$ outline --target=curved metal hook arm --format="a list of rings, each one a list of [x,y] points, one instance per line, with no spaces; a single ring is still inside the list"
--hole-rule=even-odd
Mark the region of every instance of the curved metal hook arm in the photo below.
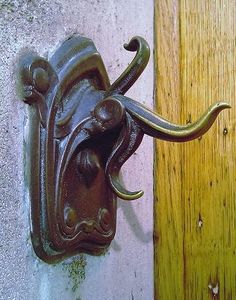
[[[171,123],[143,105],[123,95],[113,95],[109,97],[109,101],[116,100],[120,102],[127,111],[126,119],[126,123],[120,137],[120,141],[115,146],[112,154],[107,163],[106,172],[110,186],[115,194],[123,200],[134,200],[140,198],[143,194],[142,190],[135,192],[131,192],[125,189],[122,185],[119,178],[119,172],[123,164],[128,158],[138,147],[141,142],[143,134],[146,134],[155,138],[173,142],[186,142],[197,138],[203,135],[211,127],[217,116],[223,109],[230,108],[230,105],[224,102],[220,102],[212,105],[206,111],[197,121],[191,124],[183,125],[179,125]],[[128,145],[134,145],[131,147]]]
[[[127,68],[113,84],[111,85],[106,94],[106,96],[108,96],[114,93],[123,94],[125,94],[129,89],[136,81],[142,73],[146,66],[149,60],[150,54],[150,49],[148,43],[142,37],[138,36],[132,38],[128,44],[124,44],[124,47],[126,50],[134,52],[137,51],[137,52],[133,60]]]
[[[144,133],[155,138],[168,141],[175,142],[185,142],[190,141],[197,138],[201,136],[208,131],[221,111],[231,107],[228,103],[224,102],[219,102],[210,106],[204,113],[196,122],[185,125],[180,125],[172,123],[151,110],[140,103],[122,95],[114,95],[111,97],[119,101],[123,104],[126,109],[135,119],[137,123],[142,129]]]

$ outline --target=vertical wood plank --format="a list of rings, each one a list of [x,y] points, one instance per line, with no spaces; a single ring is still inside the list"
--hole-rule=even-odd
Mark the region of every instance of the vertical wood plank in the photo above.
[[[185,299],[236,299],[236,293],[236,259],[234,251],[236,247],[235,212],[235,180],[236,176],[235,157],[235,108],[221,114],[216,123],[207,135],[196,141],[183,145],[182,200],[184,204],[184,242],[185,268],[186,279],[185,284]],[[235,27],[236,8],[234,1],[227,0],[207,1],[194,1],[182,0],[180,12],[181,29],[181,66],[182,82],[181,86],[182,96],[182,120],[195,119],[212,103],[226,98],[234,108],[236,103],[235,90],[235,59],[236,55],[235,38],[236,34]]]
[[[235,26],[236,14],[235,2],[230,0],[200,1],[176,0],[157,0],[155,9],[156,13],[155,20],[157,50],[155,55],[156,59],[156,99],[158,112],[169,119],[183,123],[194,121],[211,103],[221,100],[226,100],[232,104],[232,109],[221,114],[216,123],[207,135],[198,140],[181,145],[168,145],[164,142],[157,142],[155,178],[156,182],[155,227],[155,285],[156,299],[217,299],[228,300],[236,299],[236,207],[235,203],[236,195],[236,170],[235,111],[236,101],[235,84],[236,30]],[[179,24],[175,28],[173,24]]]
[[[155,194],[156,198],[154,211],[155,215],[155,227],[154,231],[155,247],[155,291],[156,299],[160,300],[173,299],[183,299],[183,244],[181,190],[181,144],[156,141],[155,172]],[[164,1],[156,1],[155,6],[155,32],[156,40],[155,51],[156,90],[156,104],[158,113],[176,122],[180,122],[181,111],[180,82],[180,47],[179,24],[179,4],[177,0],[166,0]]]

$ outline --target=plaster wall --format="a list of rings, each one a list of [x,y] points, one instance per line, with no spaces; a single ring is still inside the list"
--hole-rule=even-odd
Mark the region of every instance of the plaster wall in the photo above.
[[[135,35],[140,35],[146,38],[153,50],[153,0],[54,0],[50,1],[38,0],[0,0],[0,165],[0,300],[22,299],[49,300],[114,300],[132,300],[153,300],[153,207],[152,176],[153,143],[151,138],[145,137],[143,143],[123,168],[123,179],[127,187],[132,190],[143,189],[145,193],[142,198],[134,202],[118,201],[117,231],[116,236],[108,252],[100,257],[94,257],[83,254],[53,266],[45,264],[36,257],[31,246],[30,235],[29,202],[26,196],[24,181],[24,157],[23,150],[25,131],[26,107],[20,100],[17,83],[17,66],[20,55],[28,49],[35,50],[40,56],[49,57],[59,44],[74,32],[91,38],[101,54],[112,83],[118,77],[135,55],[124,50],[122,45]],[[139,80],[127,95],[152,107],[153,89],[153,62],[151,57],[148,66]]]

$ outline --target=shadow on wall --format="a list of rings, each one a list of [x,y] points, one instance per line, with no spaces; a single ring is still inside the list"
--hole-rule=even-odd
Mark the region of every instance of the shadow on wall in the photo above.
[[[129,225],[131,230],[139,241],[143,243],[149,243],[153,238],[153,232],[151,231],[145,232],[141,224],[141,223],[136,215],[133,207],[131,202],[129,201],[125,201],[118,199],[117,207],[118,209],[122,209],[124,215]],[[114,251],[121,251],[121,246],[117,243],[118,242],[114,239],[111,245]]]

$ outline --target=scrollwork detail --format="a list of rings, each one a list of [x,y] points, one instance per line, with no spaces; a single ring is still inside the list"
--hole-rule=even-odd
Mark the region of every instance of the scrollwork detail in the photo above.
[[[21,68],[21,78],[23,89],[23,100],[27,103],[31,105],[36,105],[40,120],[42,126],[45,128],[47,123],[48,113],[48,105],[45,98],[47,94],[51,87],[53,80],[55,81],[56,75],[52,68],[48,62],[48,61],[40,57],[29,54],[23,61]]]

